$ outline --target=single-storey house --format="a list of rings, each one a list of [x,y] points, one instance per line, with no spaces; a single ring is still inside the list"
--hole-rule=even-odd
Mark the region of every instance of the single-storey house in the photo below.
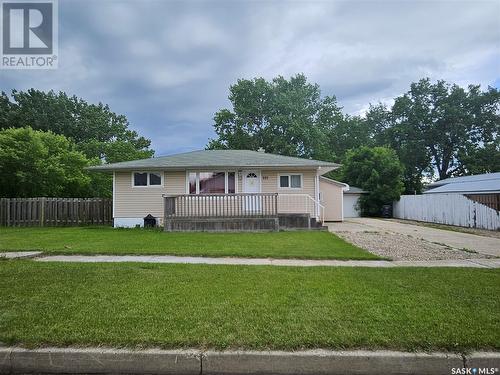
[[[149,214],[168,230],[217,230],[268,229],[289,222],[297,222],[297,217],[307,218],[308,226],[328,220],[338,221],[343,219],[342,205],[344,184],[321,177],[340,166],[336,163],[271,154],[259,151],[239,150],[202,150],[161,157],[94,166],[89,170],[113,173],[113,215],[115,227],[131,227],[143,225],[145,216]]]

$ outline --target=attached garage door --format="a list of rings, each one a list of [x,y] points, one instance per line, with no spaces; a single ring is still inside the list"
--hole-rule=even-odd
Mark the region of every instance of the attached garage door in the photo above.
[[[343,208],[344,218],[354,217],[358,217],[361,215],[360,214],[356,207],[360,196],[360,194],[345,194],[344,192],[343,199]]]

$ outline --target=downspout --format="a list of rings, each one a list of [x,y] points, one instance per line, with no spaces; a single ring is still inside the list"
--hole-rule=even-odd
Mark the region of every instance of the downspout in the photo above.
[[[348,184],[343,184],[345,185],[342,189],[341,209],[341,220],[343,223],[344,219],[344,213],[343,209],[344,205],[344,192],[349,190],[349,188],[350,188]]]
[[[116,187],[115,189],[116,180],[115,171],[113,171],[113,177],[112,194],[112,209],[113,221],[113,225],[114,227],[115,211],[115,197]]]
[[[344,214],[343,209],[344,205],[343,201],[344,203],[344,188],[342,188],[341,193],[342,191],[341,208],[341,222],[345,221],[344,220]]]
[[[316,174],[315,183],[315,193],[316,211],[315,209],[316,215],[316,220],[319,220],[320,216],[320,210],[319,191],[319,172],[321,168],[322,167],[318,167]]]

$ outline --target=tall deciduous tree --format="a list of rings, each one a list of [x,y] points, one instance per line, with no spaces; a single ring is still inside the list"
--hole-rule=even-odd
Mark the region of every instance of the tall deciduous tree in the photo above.
[[[375,129],[372,124],[364,119],[357,116],[353,116],[345,115],[344,117],[330,124],[328,128],[328,145],[330,149],[334,151],[337,157],[336,161],[341,162],[349,150],[364,146],[375,146],[376,142],[376,134]]]
[[[108,106],[101,103],[97,104],[91,104],[75,96],[69,96],[63,92],[55,93],[51,91],[47,92],[31,89],[27,91],[12,91],[12,99],[3,91],[0,97],[0,129],[30,127],[36,130],[47,131],[63,135],[74,142],[76,150],[80,151],[95,163],[110,163],[151,157],[155,152],[149,148],[151,141],[138,135],[138,133],[129,128],[129,123],[125,116],[112,112]],[[111,196],[111,175],[92,174],[91,183],[95,196]]]
[[[57,135],[51,132],[36,131],[30,128],[12,128],[0,130],[0,197],[38,197],[42,196],[55,197],[71,197],[88,196],[91,192],[91,180],[84,168],[91,163],[84,154],[78,151],[72,141],[61,135]]]
[[[402,180],[404,168],[400,162],[394,150],[384,147],[376,147],[372,148],[365,146],[349,151],[346,156],[342,171],[343,181],[354,186],[360,187],[368,192],[360,197],[360,207],[363,215],[374,216],[380,215],[383,204],[391,204],[394,200],[398,200],[401,194],[404,189],[404,185]]]
[[[365,120],[368,127],[374,129],[374,144],[389,147],[396,151],[399,159],[404,166],[403,180],[406,193],[421,193],[424,187],[423,176],[431,176],[433,171],[431,163],[431,159],[425,140],[417,127],[412,126],[407,122],[398,120],[398,116],[404,116],[402,113],[404,100],[398,100],[391,110],[382,104],[371,106],[366,114]]]
[[[89,157],[96,157],[107,161],[109,146],[116,142],[130,144],[129,154],[125,155],[128,160],[152,156],[153,151],[149,149],[151,141],[138,135],[136,131],[129,129],[129,123],[126,117],[112,112],[106,104],[91,104],[75,96],[69,96],[62,91],[57,94],[52,91],[47,92],[31,89],[27,91],[12,91],[13,100],[8,108],[9,112],[6,117],[7,121],[0,124],[1,128],[20,127],[29,126],[36,130],[49,130],[55,133],[60,134],[72,139],[81,150]],[[0,106],[1,112],[4,106]]]
[[[407,193],[421,192],[423,186],[422,177],[432,177],[436,174],[440,180],[450,176],[499,171],[500,145],[498,138],[500,131],[500,91],[490,87],[483,92],[479,85],[469,85],[467,89],[441,81],[433,83],[427,78],[412,84],[409,91],[395,100],[394,104],[390,109],[383,105],[371,106],[366,115],[366,120],[376,131],[376,144],[381,145],[388,145],[396,151],[405,168],[405,189]]]
[[[13,101],[5,102],[8,97],[4,92],[0,98],[0,128],[23,127],[29,126],[36,130],[51,131],[65,136],[72,139],[80,150],[85,153],[87,157],[92,158],[96,157],[104,161],[108,161],[109,154],[113,153],[115,142],[121,149],[124,142],[129,145],[129,153],[121,155],[126,159],[120,161],[151,157],[153,153],[149,148],[151,141],[138,135],[135,131],[129,129],[129,123],[125,116],[112,112],[108,106],[101,103],[97,104],[91,104],[75,96],[69,96],[63,92],[56,93],[52,91],[45,92],[29,88],[28,92],[12,90],[12,97]]]
[[[257,78],[253,80],[239,80],[236,84],[231,86],[229,98],[232,104],[233,109],[222,109],[215,114],[214,121],[214,129],[218,137],[210,141],[207,147],[213,149],[256,149],[263,147],[266,151],[285,155],[329,159],[333,158],[332,150],[328,145],[328,130],[334,123],[343,119],[342,112],[334,97],[328,97],[322,98],[318,85],[308,83],[304,75],[300,74],[292,77],[288,80],[280,76],[269,82],[262,78]]]
[[[490,87],[485,91],[481,91],[480,85],[469,85],[467,89],[441,81],[434,84],[428,79],[423,79],[418,82],[412,84],[408,93],[396,99],[392,112],[395,124],[401,126],[406,134],[413,135],[424,141],[428,153],[431,159],[432,166],[437,172],[438,177],[442,179],[459,174],[470,173],[467,167],[467,155],[481,153],[480,149],[489,149],[493,152],[498,144],[498,136],[500,132],[500,91]]]

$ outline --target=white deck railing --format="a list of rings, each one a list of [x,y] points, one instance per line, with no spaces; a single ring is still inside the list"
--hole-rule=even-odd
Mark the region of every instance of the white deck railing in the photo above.
[[[323,221],[324,215],[324,206],[317,202],[314,198],[307,194],[283,194],[279,193],[278,196],[278,213],[299,213],[308,214],[312,217],[319,219],[317,220]]]
[[[322,222],[324,217],[324,206],[317,202],[314,198],[307,194],[295,194],[257,193],[255,194],[244,193],[240,194],[209,194],[191,195],[185,194],[172,196],[168,195],[164,196],[165,204],[165,218],[172,217],[194,217],[198,218],[203,217],[207,218],[234,217],[247,217],[251,216],[266,217],[274,217],[278,214],[308,214],[311,218],[315,218]]]

